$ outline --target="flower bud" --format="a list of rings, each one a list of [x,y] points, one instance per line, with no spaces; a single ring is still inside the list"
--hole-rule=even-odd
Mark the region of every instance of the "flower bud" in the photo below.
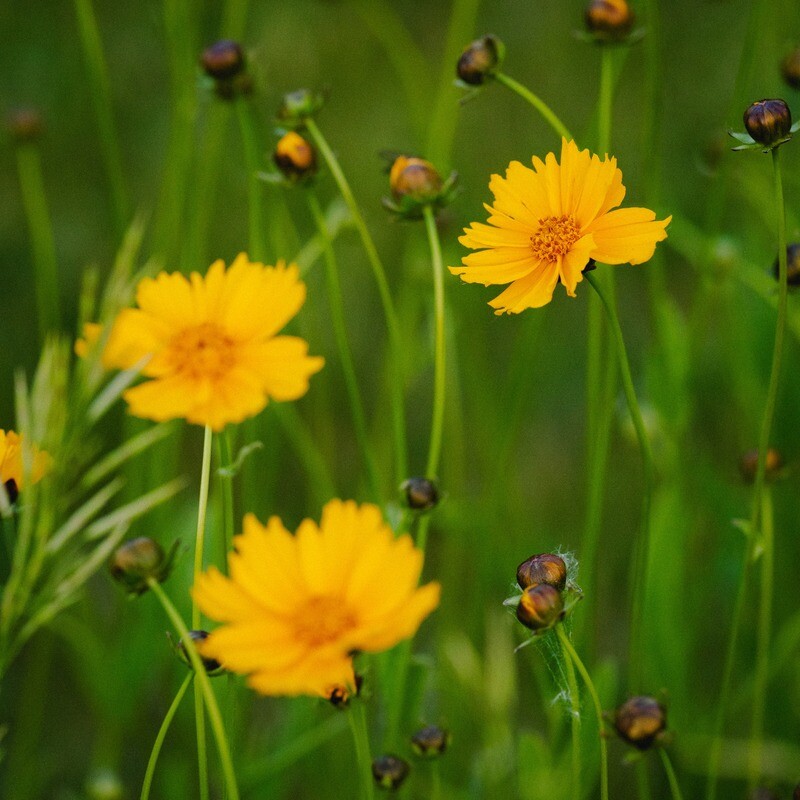
[[[204,667],[209,676],[213,677],[221,674],[225,671],[221,664],[215,659],[203,657],[199,645],[207,639],[209,635],[205,630],[190,630],[189,637],[195,645]],[[190,657],[183,639],[178,642],[176,651],[180,659],[188,666],[193,669]]]
[[[456,73],[459,79],[469,85],[480,85],[495,72],[499,65],[502,46],[496,36],[487,35],[470,43],[462,53],[458,61]]]
[[[744,481],[748,484],[752,484],[755,482],[758,463],[758,450],[754,449],[747,452],[741,457],[739,465],[740,472]],[[772,482],[778,479],[781,475],[781,471],[784,465],[783,458],[780,452],[773,448],[768,448],[765,461],[765,480]]]
[[[416,732],[411,738],[411,745],[416,755],[426,758],[433,758],[444,753],[450,741],[450,736],[449,732],[437,726],[432,725],[424,728]]]
[[[409,772],[409,766],[407,762],[401,758],[393,755],[385,755],[373,760],[372,765],[372,774],[377,785],[381,788],[387,790],[397,790],[405,780]]]
[[[613,724],[620,737],[633,746],[640,750],[647,750],[657,741],[666,728],[666,710],[655,698],[647,696],[637,696],[631,698],[615,710]]]
[[[109,567],[112,577],[124,585],[130,595],[143,594],[148,589],[147,581],[151,578],[160,583],[164,581],[168,575],[177,545],[177,541],[166,556],[163,549],[156,541],[146,537],[141,537],[123,543],[113,554],[109,563]]]
[[[432,164],[424,159],[400,155],[395,159],[390,172],[390,186],[394,200],[400,200],[407,197],[419,202],[433,202],[441,192],[443,184],[441,177]]]
[[[317,164],[316,153],[311,143],[294,131],[290,131],[280,138],[273,154],[274,163],[287,179],[291,181],[297,181],[311,176],[317,171]]]
[[[795,89],[800,89],[800,47],[794,50],[785,57],[781,63],[781,71],[784,81],[791,87]]]
[[[237,42],[230,40],[220,40],[211,45],[204,50],[201,57],[201,65],[208,76],[218,81],[226,81],[231,79],[243,72],[245,68],[245,58],[242,48]]]
[[[530,557],[519,565],[516,575],[519,586],[524,589],[539,584],[547,584],[561,592],[565,587],[567,575],[566,565],[562,558],[553,554],[537,554]]]
[[[297,127],[301,126],[306,118],[311,117],[325,104],[323,96],[306,89],[301,89],[284,95],[278,114],[278,119],[290,126]]]
[[[599,42],[619,42],[625,39],[632,29],[635,17],[626,0],[592,0],[587,7],[585,14],[586,27],[595,40]]]
[[[786,250],[787,258],[787,284],[793,287],[800,286],[800,243],[789,244]],[[776,258],[773,269],[776,280],[779,279],[779,264]]]
[[[9,112],[6,119],[6,126],[12,138],[19,144],[31,142],[40,138],[43,130],[43,121],[40,112],[33,108],[18,108]]]
[[[434,508],[439,502],[439,495],[437,486],[435,482],[427,478],[421,477],[412,477],[404,481],[400,488],[403,493],[405,503],[409,509],[416,511],[428,511]]]
[[[543,631],[551,627],[561,618],[564,608],[563,600],[559,591],[547,583],[527,587],[520,598],[516,611],[517,619],[524,625],[534,631]]]
[[[4,487],[9,504],[14,504],[19,496],[19,488],[15,479],[11,478],[4,482]]]
[[[791,134],[792,118],[790,110],[786,102],[780,99],[764,99],[751,104],[744,113],[743,118],[744,124],[748,134],[758,143],[765,146],[775,146]]]

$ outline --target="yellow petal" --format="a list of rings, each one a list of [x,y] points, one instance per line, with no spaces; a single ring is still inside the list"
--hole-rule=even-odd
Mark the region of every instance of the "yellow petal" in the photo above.
[[[596,245],[590,256],[600,263],[611,264],[629,263],[634,264],[643,263],[651,258],[654,252],[656,243],[667,238],[666,227],[671,221],[671,216],[664,220],[655,220],[655,214],[651,210],[643,208],[626,208],[610,212],[597,220],[589,227],[588,232],[592,233]]]

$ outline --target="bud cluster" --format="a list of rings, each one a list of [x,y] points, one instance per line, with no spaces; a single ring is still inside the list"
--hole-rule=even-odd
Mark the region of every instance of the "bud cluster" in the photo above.
[[[524,625],[536,633],[541,633],[551,628],[564,617],[566,610],[564,598],[564,592],[567,586],[567,565],[561,557],[554,554],[545,553],[533,555],[520,564],[517,570],[517,581],[522,591],[517,604],[516,613],[517,619]]]

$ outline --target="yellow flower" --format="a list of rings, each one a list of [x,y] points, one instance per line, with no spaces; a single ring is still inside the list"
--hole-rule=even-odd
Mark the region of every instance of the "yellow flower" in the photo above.
[[[463,257],[463,266],[449,268],[466,282],[488,285],[512,284],[489,303],[497,313],[518,313],[528,308],[541,307],[550,301],[557,282],[562,282],[569,296],[575,296],[576,285],[583,279],[583,271],[590,259],[606,264],[643,263],[652,257],[657,242],[666,238],[666,227],[672,219],[656,220],[654,212],[644,208],[615,209],[622,202],[626,191],[615,158],[600,159],[587,150],[579,151],[574,142],[562,139],[561,163],[552,152],[542,161],[534,156],[532,170],[515,161],[510,163],[505,178],[493,174],[489,185],[495,199],[494,206],[484,205],[489,213],[488,224],[473,223],[458,240],[465,246],[480,251]]]
[[[12,430],[6,431],[0,428],[0,483],[5,485],[13,481],[12,491],[18,491],[23,488],[24,480],[23,449],[23,438]],[[47,452],[34,447],[32,455],[33,459],[30,477],[32,483],[38,482],[50,468],[51,458]]]
[[[97,323],[89,322],[84,322],[82,330],[83,335],[74,342],[74,351],[77,356],[82,359],[86,358],[97,343],[102,333],[103,326]]]
[[[375,505],[333,500],[324,507],[319,528],[312,520],[304,520],[293,537],[275,516],[263,527],[252,514],[245,517],[243,534],[235,538],[235,551],[229,555],[230,579],[213,567],[199,578],[193,589],[194,600],[208,617],[227,624],[213,631],[201,647],[203,656],[215,659],[228,669],[249,676],[248,685],[265,695],[329,695],[334,687],[355,687],[352,660],[354,651],[381,652],[414,635],[424,618],[438,605],[440,593],[438,582],[417,587],[424,558],[407,534],[396,539]]]
[[[142,374],[152,379],[123,393],[133,415],[160,421],[179,418],[220,430],[228,423],[238,422],[261,411],[270,397],[278,401],[298,399],[308,390],[309,377],[323,367],[324,359],[307,355],[307,343],[299,337],[274,335],[296,314],[306,299],[306,290],[295,265],[285,266],[282,262],[273,267],[251,262],[242,252],[227,271],[222,260],[214,262],[205,277],[193,272],[188,279],[180,273],[160,273],[155,279],[145,278],[138,285],[136,298],[139,308],[123,310],[117,317],[102,358],[106,367],[127,369],[141,364]]]

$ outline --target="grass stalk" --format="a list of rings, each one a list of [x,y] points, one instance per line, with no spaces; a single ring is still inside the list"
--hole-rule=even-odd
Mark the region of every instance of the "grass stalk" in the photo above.
[[[573,660],[563,641],[563,637],[559,635],[566,673],[570,705],[570,720],[572,743],[572,795],[575,800],[581,800],[581,732],[580,699]],[[559,630],[563,633],[559,624]]]
[[[362,800],[373,800],[374,794],[374,788],[371,767],[372,763],[364,703],[360,701],[354,701],[347,710],[348,719],[353,737],[359,778],[360,791]]]

